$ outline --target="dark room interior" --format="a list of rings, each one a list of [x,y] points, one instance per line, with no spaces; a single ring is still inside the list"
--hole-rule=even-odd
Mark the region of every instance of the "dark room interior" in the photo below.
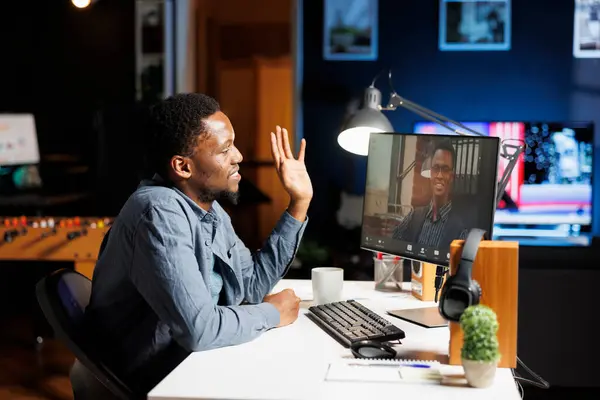
[[[150,105],[171,93],[204,93],[217,99],[235,127],[237,147],[242,154],[239,205],[223,204],[241,241],[251,250],[261,248],[290,199],[277,178],[269,134],[279,124],[289,129],[295,154],[303,138],[307,143],[305,163],[314,191],[307,214],[309,221],[285,279],[310,281],[312,267],[343,268],[344,281],[365,281],[374,286],[376,250],[364,248],[361,220],[366,202],[368,158],[346,151],[337,141],[344,125],[359,109],[366,89],[375,79],[384,106],[394,92],[456,121],[558,123],[585,122],[592,126],[591,221],[583,227],[584,246],[554,240],[549,244],[525,240],[518,246],[518,359],[550,385],[548,389],[521,382],[523,399],[598,398],[600,387],[595,375],[600,351],[593,328],[596,283],[600,278],[600,193],[600,33],[596,57],[574,57],[574,0],[506,0],[510,5],[510,49],[497,51],[444,51],[440,49],[440,9],[445,1],[375,0],[377,13],[376,59],[329,60],[324,57],[325,0],[161,0],[174,10],[165,31],[137,30],[137,9],[145,0],[97,0],[81,10],[70,0],[47,2],[6,2],[1,5],[0,117],[4,114],[33,114],[37,136],[41,187],[21,191],[12,184],[15,170],[0,163],[0,219],[6,230],[19,226],[22,217],[38,221],[64,218],[60,229],[78,229],[80,220],[92,221],[95,229],[107,229],[142,179],[153,177],[144,155],[151,142],[146,117]],[[91,229],[77,231],[88,240],[98,240],[67,261],[54,256],[29,257],[24,250],[2,252],[10,243],[5,233],[0,249],[0,399],[75,399],[68,373],[75,357],[55,335],[36,298],[36,283],[58,269],[84,268],[91,278],[102,238]],[[138,33],[148,34],[150,45],[165,53],[163,62],[173,62],[173,75],[152,76],[151,67],[141,74]],[[423,117],[402,107],[384,113],[396,133],[412,133]],[[401,280],[410,287],[413,261],[405,257]],[[526,369],[518,368],[520,375],[533,379]],[[354,212],[345,223],[341,215]]]

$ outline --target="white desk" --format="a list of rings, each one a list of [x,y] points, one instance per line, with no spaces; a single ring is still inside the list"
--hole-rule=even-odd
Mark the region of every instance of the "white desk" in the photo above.
[[[352,357],[350,350],[343,347],[305,316],[311,301],[304,301],[298,320],[290,326],[271,330],[252,341],[241,345],[194,353],[187,358],[148,394],[148,400],[180,399],[303,400],[335,399],[348,400],[436,398],[464,400],[469,399],[521,399],[509,368],[498,369],[495,382],[491,387],[484,389],[471,388],[463,384],[450,386],[437,383],[381,383],[335,382],[325,381],[326,372],[330,362],[346,357]],[[408,291],[400,293],[383,293],[375,291],[373,282],[346,281],[344,285],[345,298],[361,299],[361,303],[388,319],[405,331],[406,336],[401,345],[395,345],[400,358],[435,359],[447,365],[449,328],[424,328],[385,314],[385,310],[433,306],[434,302],[422,302],[412,297]],[[274,290],[275,292],[291,286],[302,299],[311,297],[311,280],[282,280]],[[462,366],[443,365],[442,374],[463,374]]]

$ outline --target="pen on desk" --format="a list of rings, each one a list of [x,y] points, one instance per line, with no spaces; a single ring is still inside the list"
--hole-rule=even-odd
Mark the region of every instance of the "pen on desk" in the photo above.
[[[400,367],[420,368],[426,369],[431,368],[431,366],[426,364],[400,364]]]

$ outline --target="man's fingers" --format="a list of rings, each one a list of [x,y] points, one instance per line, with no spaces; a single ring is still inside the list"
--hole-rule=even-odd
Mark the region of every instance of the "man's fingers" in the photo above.
[[[281,158],[279,154],[279,151],[277,143],[277,139],[275,133],[271,132],[271,150],[276,166],[277,169],[279,169]]]
[[[303,162],[305,157],[306,141],[304,138],[301,141],[300,148],[298,156],[298,160]]]
[[[292,151],[290,146],[288,133],[287,129],[283,128],[282,130],[282,134],[284,146],[284,149],[288,158],[294,158],[293,155]]]
[[[280,157],[282,161],[287,157],[283,147],[283,141],[281,127],[277,125],[276,129],[277,139],[277,143]]]

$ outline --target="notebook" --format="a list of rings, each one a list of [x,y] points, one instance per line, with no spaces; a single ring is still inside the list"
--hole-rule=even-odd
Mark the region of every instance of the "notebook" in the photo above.
[[[424,308],[393,310],[388,311],[388,314],[396,317],[419,325],[428,328],[448,326],[448,321],[442,317],[437,307],[426,307]]]
[[[325,376],[325,381],[339,381],[393,383],[414,382],[431,383],[438,383],[442,380],[442,376],[440,372],[440,363],[436,361],[406,360],[399,359],[343,359],[330,363]]]

